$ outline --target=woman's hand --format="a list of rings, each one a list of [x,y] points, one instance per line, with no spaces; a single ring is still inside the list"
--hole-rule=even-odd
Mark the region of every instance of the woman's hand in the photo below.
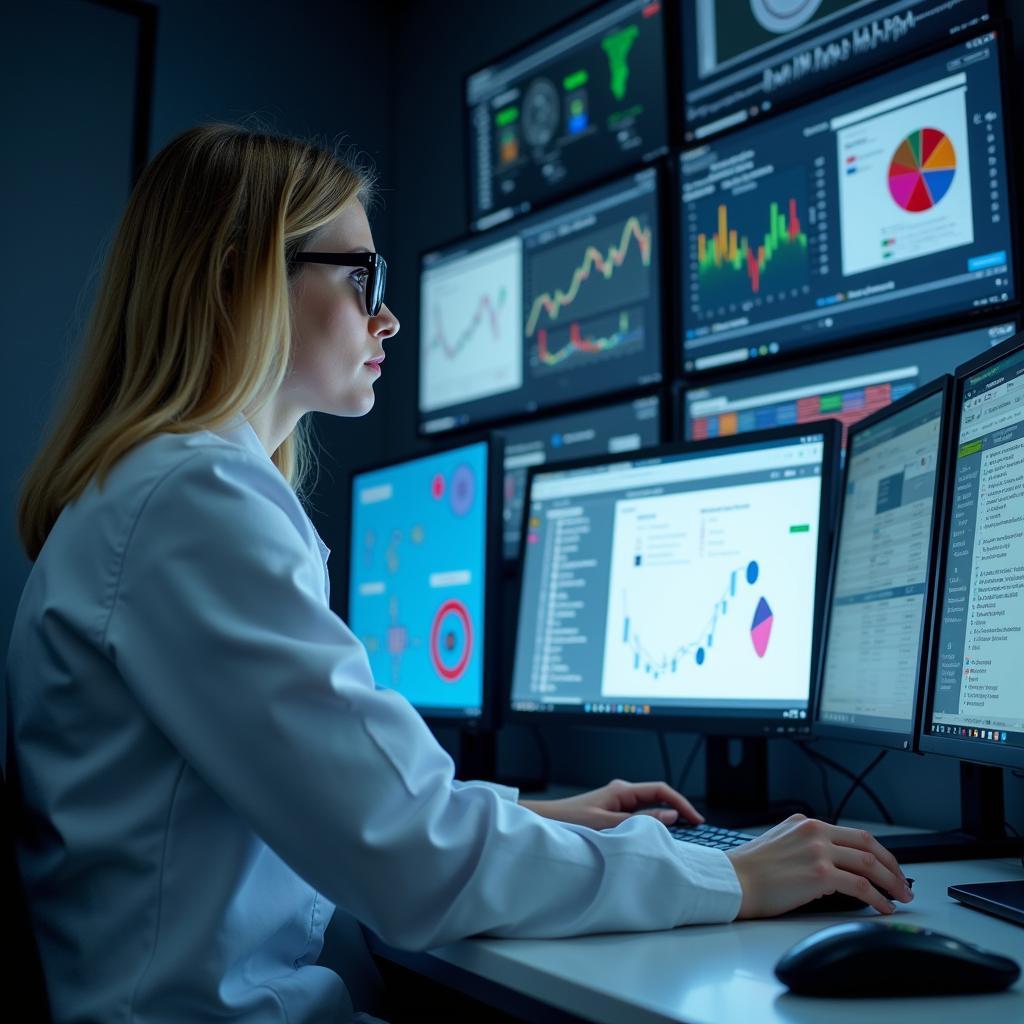
[[[883,890],[902,902],[909,902],[913,897],[897,861],[869,832],[832,825],[797,814],[792,816],[759,837],[727,853],[739,878],[743,892],[739,918],[766,917],[784,913],[821,896],[838,891],[862,900],[883,914],[892,914],[896,908],[877,889]]]
[[[521,805],[547,818],[590,827],[598,830],[612,828],[634,814],[653,815],[668,826],[680,819],[696,824],[704,820],[686,798],[664,782],[631,783],[616,779],[601,788],[572,797],[554,800],[518,801]],[[660,803],[669,805],[668,809],[649,806]]]

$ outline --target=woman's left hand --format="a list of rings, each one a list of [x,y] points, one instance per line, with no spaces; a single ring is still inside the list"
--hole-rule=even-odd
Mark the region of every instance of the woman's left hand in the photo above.
[[[679,820],[699,825],[704,820],[685,797],[664,782],[630,783],[617,778],[602,787],[573,797],[551,800],[519,800],[521,805],[547,818],[601,830],[614,827],[635,814],[644,814],[655,817],[668,826]],[[668,808],[653,805],[666,804]]]

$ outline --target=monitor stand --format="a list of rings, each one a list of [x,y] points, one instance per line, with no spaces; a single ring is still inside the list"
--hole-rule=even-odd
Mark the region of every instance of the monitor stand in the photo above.
[[[705,740],[705,799],[694,802],[709,824],[730,828],[738,828],[777,823],[795,812],[807,810],[804,803],[770,802],[768,796],[768,754],[767,739],[763,737],[747,737],[741,738],[710,736]]]
[[[914,863],[1011,857],[1020,856],[1024,850],[1024,839],[1008,837],[1006,833],[1003,793],[1003,769],[996,767],[979,765],[962,761],[960,767],[961,828],[953,831],[910,834],[878,835],[878,840],[902,862]]]

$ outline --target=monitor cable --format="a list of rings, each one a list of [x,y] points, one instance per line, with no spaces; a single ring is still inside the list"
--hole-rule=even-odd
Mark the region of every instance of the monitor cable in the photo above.
[[[833,823],[838,823],[847,804],[858,788],[863,788],[866,794],[868,789],[864,785],[864,780],[887,755],[888,750],[881,750],[855,779],[837,805],[832,817]],[[885,809],[884,813],[887,824],[895,824],[892,818]]]
[[[860,777],[844,765],[830,757],[812,749],[807,741],[798,741],[797,745],[809,759],[827,766],[852,780],[851,787],[840,801],[839,807],[844,807],[857,788],[860,788],[876,807],[886,823],[891,825],[896,823],[883,802],[874,790],[865,780],[867,771],[863,772]],[[838,820],[838,813],[833,813],[830,806],[828,818],[833,821]],[[874,767],[880,758],[876,758],[868,770]]]

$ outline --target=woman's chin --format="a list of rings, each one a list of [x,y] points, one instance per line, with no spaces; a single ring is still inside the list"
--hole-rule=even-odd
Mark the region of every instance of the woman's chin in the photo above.
[[[345,404],[349,407],[344,415],[356,417],[365,415],[371,411],[375,403],[375,395],[371,385],[355,399]]]

